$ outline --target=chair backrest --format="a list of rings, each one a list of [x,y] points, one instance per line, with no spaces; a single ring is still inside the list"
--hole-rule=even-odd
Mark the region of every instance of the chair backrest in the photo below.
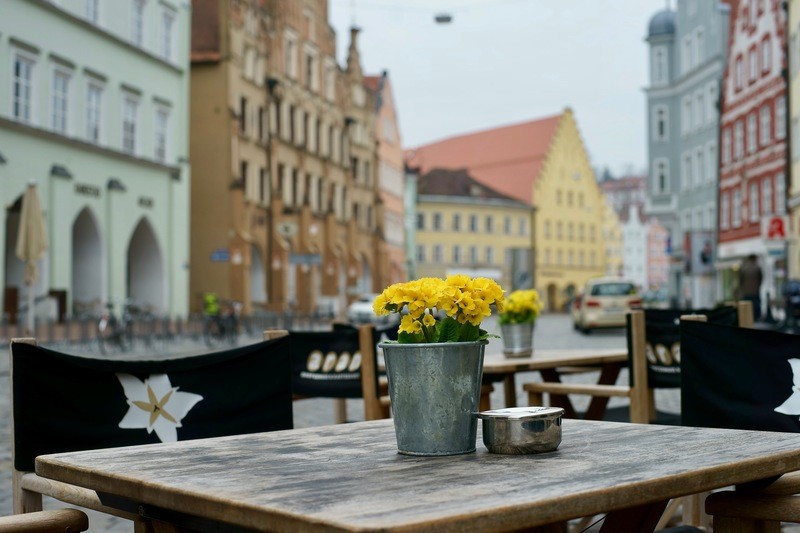
[[[365,415],[367,419],[381,418],[372,411],[376,400],[381,396],[380,377],[377,344],[382,338],[397,339],[397,326],[378,328],[372,325],[353,326],[348,324],[334,324],[332,331],[291,331],[289,335],[292,345],[292,384],[294,394],[300,397],[361,398],[365,399]]]
[[[12,341],[10,345],[10,363],[12,398],[12,450],[13,466],[16,471],[33,471],[35,457],[43,454],[286,429],[293,428],[291,385],[291,356],[288,336],[224,351],[196,356],[158,360],[126,361],[93,359],[61,353],[36,346],[32,339]]]
[[[692,426],[775,431],[800,432],[800,336],[778,332],[683,320],[680,325],[682,377],[681,396],[682,425]]]
[[[633,370],[637,363],[646,362],[647,388],[679,388],[681,384],[680,349],[680,329],[679,324],[681,316],[693,314],[706,316],[709,322],[731,325],[738,325],[741,316],[746,319],[746,313],[740,311],[738,306],[727,305],[711,309],[648,309],[631,311],[627,316],[627,336],[631,387],[635,385],[635,374]],[[635,342],[637,333],[644,336],[644,344]],[[633,319],[638,313],[643,317],[642,321]],[[645,352],[640,353],[643,345]]]

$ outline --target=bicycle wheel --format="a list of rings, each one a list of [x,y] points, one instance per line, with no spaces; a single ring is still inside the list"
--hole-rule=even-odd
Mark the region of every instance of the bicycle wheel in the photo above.
[[[206,344],[210,349],[218,345],[222,337],[221,324],[218,320],[213,319],[209,319],[205,321],[204,330],[204,339]]]

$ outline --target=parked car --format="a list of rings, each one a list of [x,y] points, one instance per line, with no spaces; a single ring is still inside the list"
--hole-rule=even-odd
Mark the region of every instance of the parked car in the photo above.
[[[642,306],[646,308],[665,309],[670,308],[669,296],[666,288],[661,288],[661,289],[645,291],[642,295]]]
[[[384,325],[399,321],[396,313],[386,316],[380,316],[375,314],[373,310],[373,302],[378,295],[374,293],[367,293],[362,295],[355,301],[349,305],[347,315],[349,322],[356,324],[371,323]]]
[[[592,329],[625,327],[625,313],[632,308],[641,307],[642,301],[636,286],[632,281],[621,278],[598,278],[587,281],[583,291],[573,302],[571,313],[574,328],[588,334]]]

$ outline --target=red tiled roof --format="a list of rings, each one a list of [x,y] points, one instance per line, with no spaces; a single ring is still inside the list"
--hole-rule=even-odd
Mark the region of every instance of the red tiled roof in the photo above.
[[[419,177],[417,192],[421,195],[443,195],[447,196],[481,198],[487,199],[491,198],[517,201],[517,200],[499,192],[492,188],[474,179],[466,169],[450,169],[434,168]]]
[[[219,61],[221,59],[220,46],[218,0],[194,0],[192,4],[191,60],[198,63]]]
[[[424,173],[435,167],[448,168],[465,168],[477,180],[505,194],[529,204],[533,203],[533,185],[540,172],[562,114],[554,116],[453,137],[405,151],[408,165]]]

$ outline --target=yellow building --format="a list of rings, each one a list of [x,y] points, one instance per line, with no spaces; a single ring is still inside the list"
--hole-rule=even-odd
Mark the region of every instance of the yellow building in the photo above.
[[[515,250],[532,250],[531,224],[533,211],[530,205],[500,193],[472,178],[466,170],[434,169],[419,177],[418,182],[416,239],[417,243],[417,276],[422,277],[443,277],[453,274],[463,274],[493,278],[508,292],[512,287],[511,257]]]
[[[323,308],[339,314],[356,294],[378,289],[374,278],[377,193],[374,95],[365,88],[356,44],[357,30],[352,30],[346,70],[337,65],[335,34],[328,23],[328,0],[281,0],[251,1],[194,0],[193,7],[191,102],[191,159],[194,170],[192,188],[191,291],[196,296],[207,290],[243,302],[245,312],[260,308],[282,311],[290,308],[305,312]]]
[[[434,168],[467,169],[476,180],[535,209],[534,245],[536,262],[533,274],[535,287],[543,296],[549,310],[561,310],[572,294],[579,290],[588,279],[606,274],[606,252],[603,236],[605,213],[605,198],[597,183],[571,108],[558,115],[508,126],[457,136],[406,151],[409,164],[424,173]]]

